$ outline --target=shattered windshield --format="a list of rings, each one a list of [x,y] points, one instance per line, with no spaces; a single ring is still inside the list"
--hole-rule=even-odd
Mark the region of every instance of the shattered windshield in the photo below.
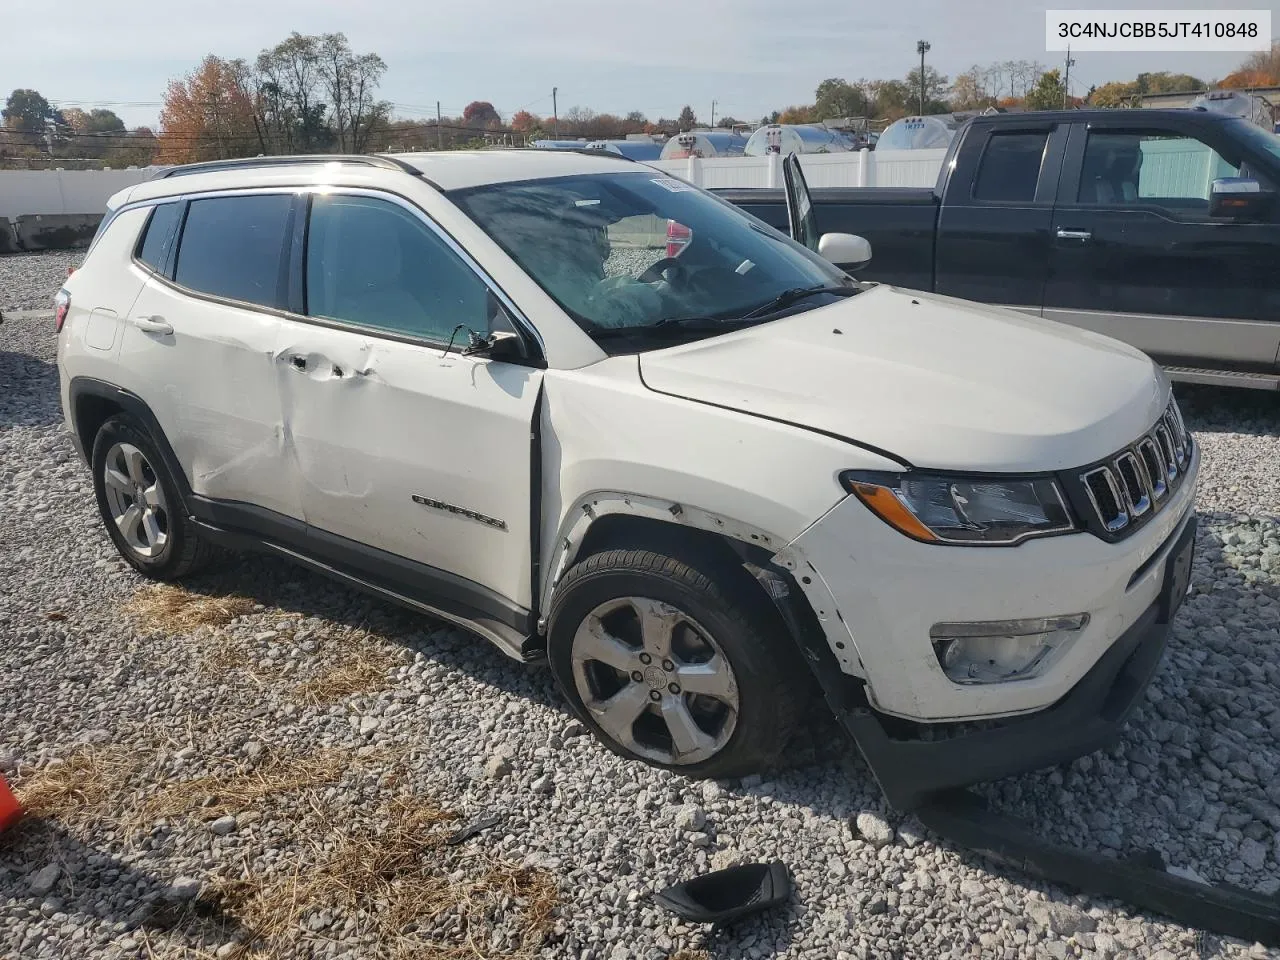
[[[677,329],[686,336],[708,336],[745,323],[767,321],[776,310],[822,305],[858,289],[847,274],[743,211],[658,170],[610,173],[487,185],[451,193],[451,197],[471,217],[592,336],[602,339],[621,334],[668,334]]]

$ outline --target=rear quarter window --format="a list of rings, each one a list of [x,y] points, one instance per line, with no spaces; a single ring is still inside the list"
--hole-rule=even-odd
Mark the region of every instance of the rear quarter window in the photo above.
[[[174,202],[156,205],[150,213],[137,254],[138,259],[152,269],[162,274],[166,271],[168,256],[176,236],[176,230],[181,210],[181,203]]]
[[[286,306],[287,248],[293,198],[288,193],[202,199],[191,201],[179,245],[174,279],[180,285],[193,291],[274,308]]]

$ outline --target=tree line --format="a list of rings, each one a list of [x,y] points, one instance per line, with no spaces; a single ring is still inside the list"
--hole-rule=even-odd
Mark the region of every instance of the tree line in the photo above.
[[[250,60],[208,56],[188,75],[170,82],[164,96],[158,132],[144,126],[129,129],[111,109],[57,108],[33,89],[14,89],[0,114],[0,157],[79,158],[117,166],[180,163],[268,154],[332,152],[347,153],[473,147],[501,143],[519,146],[544,137],[610,139],[638,133],[673,135],[704,122],[688,104],[676,116],[651,120],[638,110],[619,116],[576,105],[551,118],[520,109],[506,118],[488,101],[471,101],[459,115],[418,119],[394,116],[394,105],[377,96],[387,66],[378,54],[354,52],[344,34],[305,35],[295,32]],[[758,119],[763,123],[811,123],[839,117],[864,117],[885,122],[921,112],[932,114],[1000,107],[1047,109],[1087,105],[1105,107],[1138,106],[1146,95],[1222,87],[1243,89],[1280,85],[1280,42],[1249,56],[1238,69],[1214,84],[1182,72],[1140,73],[1134,80],[1105,82],[1077,98],[1067,90],[1061,72],[1034,61],[1017,60],[974,66],[952,78],[924,66],[922,111],[921,68],[913,68],[902,80],[828,78],[817,85],[812,103],[787,106]],[[740,123],[733,116],[720,116],[715,126],[731,127]]]

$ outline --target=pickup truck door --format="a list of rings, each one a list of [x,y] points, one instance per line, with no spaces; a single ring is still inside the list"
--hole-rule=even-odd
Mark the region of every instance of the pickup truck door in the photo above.
[[[813,202],[796,153],[790,153],[784,161],[783,166],[789,232],[792,238],[816,253],[818,251],[820,235],[817,226]]]
[[[294,267],[306,299],[294,298],[294,315],[284,318],[273,360],[311,551],[325,561],[366,574],[377,583],[448,614],[493,621],[521,634],[531,629],[532,432],[542,381],[540,368],[465,354],[471,331],[486,337],[493,331],[516,332],[507,309],[474,262],[416,206],[388,195],[337,189],[309,197],[305,250]]]
[[[964,135],[966,139],[955,153],[955,167],[947,178],[937,226],[934,289],[941,294],[1020,308],[1036,314],[1040,313],[1051,248],[1050,228],[1067,129],[1065,124],[1048,121],[973,125]]]
[[[1273,369],[1280,344],[1280,316],[1273,312],[1280,286],[1275,254],[1280,245],[1280,224],[1213,221],[1208,214],[1209,187],[1213,179],[1247,174],[1262,179],[1220,123],[1185,124],[1166,121],[1144,121],[1140,111],[1126,111],[1117,118],[1072,125],[1054,220],[1053,250],[1046,291],[1044,315],[1122,339],[1165,362],[1222,365],[1261,370]]]

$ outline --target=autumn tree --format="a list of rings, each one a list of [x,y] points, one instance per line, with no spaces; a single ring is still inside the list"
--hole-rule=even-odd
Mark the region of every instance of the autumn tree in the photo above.
[[[624,118],[629,127],[635,128],[631,132],[643,132],[643,128],[649,123],[644,113],[640,111],[630,111]]]
[[[126,131],[124,122],[111,110],[99,108],[88,111],[78,108],[70,108],[61,112],[67,131],[67,140],[70,149],[77,157],[103,158],[116,143],[124,138]]]
[[[512,130],[517,133],[526,134],[540,127],[541,122],[537,116],[526,110],[519,110],[512,117],[510,125]]]
[[[185,78],[171,81],[166,92],[160,116],[161,132],[158,138],[158,163],[183,163],[254,155],[260,152],[260,139],[254,123],[255,118],[253,104],[243,84],[245,69],[244,61],[229,61],[210,54],[205,57],[198,68]]]
[[[1268,51],[1256,51],[1244,60],[1240,67],[1222,80],[1219,85],[1225,88],[1242,89],[1280,85],[1280,42],[1273,42]]]
[[[681,131],[686,131],[691,130],[697,125],[697,119],[693,109],[690,105],[685,105],[680,112],[676,121],[677,125]]]
[[[814,107],[810,105],[792,105],[783,109],[778,115],[777,123],[784,124],[804,124],[813,123],[818,119]]]
[[[996,98],[989,86],[990,80],[990,69],[975,65],[956,77],[952,85],[950,96],[950,108],[955,111],[965,111],[982,110],[995,104]]]
[[[479,129],[501,126],[501,118],[493,104],[487,101],[473,101],[464,108],[463,115],[463,120],[466,125]]]

